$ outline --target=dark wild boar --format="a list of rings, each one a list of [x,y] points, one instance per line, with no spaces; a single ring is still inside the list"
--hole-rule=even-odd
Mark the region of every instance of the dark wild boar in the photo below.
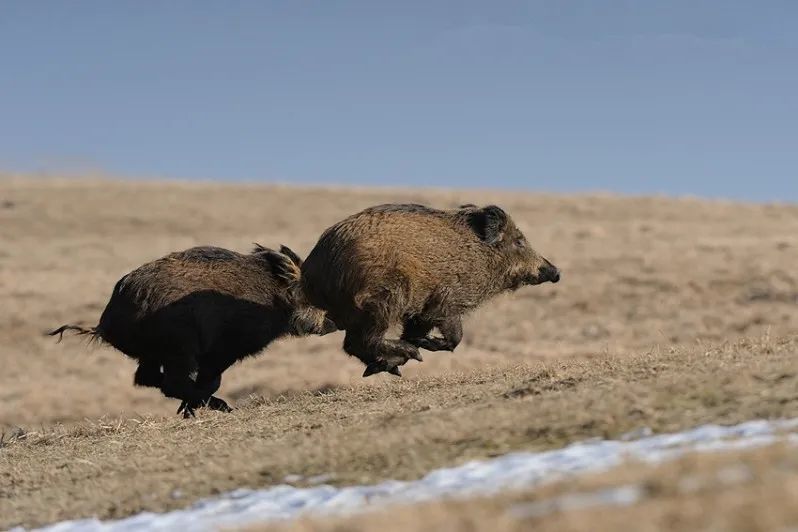
[[[62,336],[65,331],[72,330],[107,343],[138,361],[133,384],[159,388],[165,396],[183,400],[178,412],[186,417],[193,416],[195,408],[205,406],[215,410],[231,411],[225,401],[213,396],[220,386],[222,373],[235,362],[262,350],[273,340],[286,335],[324,334],[337,329],[322,311],[305,304],[299,283],[301,259],[285,245],[278,252],[258,245],[249,255],[214,247],[198,247],[171,254],[137,268],[119,280],[97,326],[91,329],[67,324],[48,334]]]
[[[400,376],[398,367],[411,358],[421,361],[419,347],[431,351],[454,350],[462,338],[462,315],[496,294],[528,285],[560,281],[560,271],[533,249],[508,215],[500,207],[465,205],[456,210],[438,210],[416,204],[389,204],[369,208],[338,223],[326,230],[302,266],[301,281],[306,297],[311,304],[325,310],[338,327],[346,330],[344,350],[366,364],[364,376],[385,371]],[[393,324],[402,324],[403,331],[399,339],[385,339],[385,333]],[[442,336],[429,336],[434,327]]]

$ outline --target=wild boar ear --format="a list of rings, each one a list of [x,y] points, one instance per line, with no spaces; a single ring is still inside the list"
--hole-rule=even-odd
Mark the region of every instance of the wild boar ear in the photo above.
[[[301,258],[292,250],[285,245],[281,245],[280,249],[280,253],[281,253],[289,257],[294,264],[299,268],[301,268],[303,262]]]
[[[265,253],[265,257],[270,263],[272,272],[276,277],[288,283],[294,282],[298,280],[300,276],[300,269],[287,254],[285,254],[273,250],[269,250]]]
[[[502,240],[509,218],[505,211],[499,207],[494,205],[490,205],[480,210],[476,210],[468,215],[469,223],[480,239],[489,244],[494,245]]]

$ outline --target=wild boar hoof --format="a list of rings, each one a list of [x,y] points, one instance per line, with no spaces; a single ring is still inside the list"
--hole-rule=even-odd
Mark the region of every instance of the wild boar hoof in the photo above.
[[[391,374],[396,376],[401,377],[401,372],[398,366],[391,366],[387,365],[384,361],[377,361],[369,364],[364,371],[363,376],[364,378],[376,374],[383,372],[387,372]]]
[[[362,376],[364,378],[384,371],[381,364],[377,363],[371,363],[366,367]]]
[[[223,400],[215,396],[211,396],[208,400],[206,404],[207,407],[212,410],[219,411],[227,413],[232,412],[233,409]]]
[[[177,411],[177,415],[182,413],[184,419],[192,418],[196,416],[194,409],[187,401],[182,401]]]
[[[196,402],[182,401],[180,406],[177,411],[177,415],[182,413],[184,418],[188,418],[195,417],[195,409],[202,407],[206,407],[212,410],[224,412],[232,412],[233,409],[223,400],[215,396],[211,396],[207,400]]]

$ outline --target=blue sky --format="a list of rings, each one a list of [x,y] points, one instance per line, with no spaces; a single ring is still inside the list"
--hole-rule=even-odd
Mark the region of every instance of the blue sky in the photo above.
[[[557,191],[606,190],[630,193],[690,194],[760,200],[798,200],[798,1],[480,1],[228,1],[4,1],[0,3],[0,169],[39,171],[101,170],[118,175],[316,183],[504,187]]]

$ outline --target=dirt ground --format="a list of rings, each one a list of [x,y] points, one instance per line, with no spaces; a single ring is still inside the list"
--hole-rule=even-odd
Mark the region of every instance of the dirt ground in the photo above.
[[[522,449],[544,449],[595,436],[610,437],[645,426],[657,432],[679,430],[705,422],[734,423],[754,418],[793,417],[798,405],[798,206],[749,204],[691,199],[617,197],[606,195],[563,196],[482,191],[305,188],[201,183],[127,182],[99,179],[74,180],[3,176],[0,183],[0,355],[0,528],[94,515],[103,518],[181,507],[196,499],[238,487],[259,487],[281,482],[286,475],[332,474],[336,484],[418,478],[430,469]],[[132,386],[133,363],[108,347],[90,347],[71,337],[58,344],[42,333],[65,322],[95,324],[117,279],[143,262],[191,245],[212,244],[247,251],[255,241],[271,247],[285,242],[304,256],[326,226],[363,207],[388,201],[414,201],[447,208],[464,203],[498,203],[513,216],[535,247],[563,270],[560,284],[527,288],[489,302],[465,321],[465,340],[455,353],[425,353],[424,363],[408,362],[402,379],[382,375],[362,380],[362,366],[341,352],[342,334],[285,340],[226,372],[220,394],[237,408],[231,415],[202,411],[196,420],[184,421],[174,414],[178,402]]]
[[[3,304],[0,326],[0,430],[110,415],[172,415],[177,405],[152,390],[132,387],[133,363],[111,348],[89,347],[73,337],[58,345],[43,332],[68,321],[95,325],[117,279],[140,264],[170,252],[205,243],[246,251],[255,241],[272,247],[284,242],[305,256],[325,228],[354,211],[381,202],[421,202],[448,208],[466,202],[499,204],[513,216],[535,247],[563,270],[562,283],[528,288],[489,302],[466,320],[464,341],[455,354],[430,353],[422,364],[408,363],[405,378],[565,358],[587,359],[602,353],[621,355],[659,348],[708,345],[769,332],[773,337],[798,331],[798,205],[758,205],[706,200],[607,196],[560,196],[510,192],[373,189],[296,188],[284,186],[48,179],[0,175],[0,300]],[[327,336],[277,342],[259,357],[245,361],[226,372],[219,396],[237,402],[253,394],[272,398],[291,390],[323,389],[340,385],[379,386],[391,376],[361,379],[362,367],[341,350],[342,332]]]

